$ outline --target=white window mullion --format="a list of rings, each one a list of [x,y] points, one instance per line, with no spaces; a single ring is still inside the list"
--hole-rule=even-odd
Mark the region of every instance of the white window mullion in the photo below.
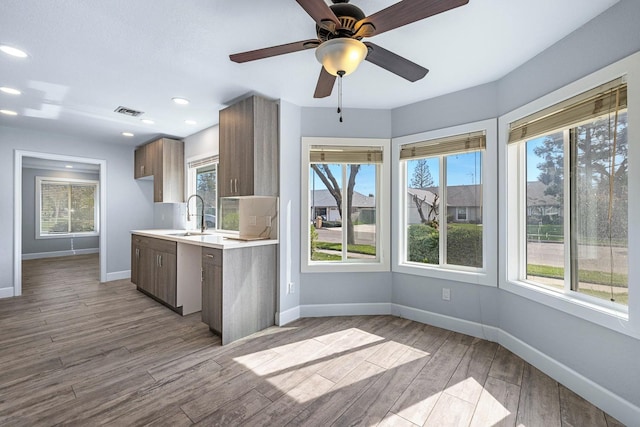
[[[439,265],[443,265],[447,264],[447,232],[446,234],[447,226],[447,205],[446,201],[447,197],[446,184],[446,176],[447,162],[445,156],[440,156],[439,187],[438,228],[439,226],[439,256],[440,260]]]
[[[564,263],[564,291],[568,293],[571,289],[572,272],[571,269],[571,219],[572,215],[571,208],[571,157],[570,134],[570,130],[563,130],[563,166],[564,170],[563,179],[563,219]]]
[[[342,261],[347,261],[348,257],[347,258],[348,248],[347,249],[348,242],[348,224],[347,215],[349,215],[348,208],[348,198],[347,183],[348,185],[347,176],[347,164],[342,164],[342,187],[341,191],[342,195],[342,219],[341,217],[342,225]]]

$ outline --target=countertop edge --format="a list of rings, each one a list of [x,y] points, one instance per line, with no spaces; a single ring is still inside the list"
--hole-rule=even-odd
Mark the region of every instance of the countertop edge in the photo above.
[[[277,239],[245,241],[230,239],[227,234],[216,232],[210,234],[191,236],[177,236],[171,234],[182,233],[186,230],[156,229],[149,229],[147,230],[130,230],[131,235],[137,235],[161,239],[186,244],[221,249],[227,249],[244,248],[260,246],[274,245],[280,243]]]

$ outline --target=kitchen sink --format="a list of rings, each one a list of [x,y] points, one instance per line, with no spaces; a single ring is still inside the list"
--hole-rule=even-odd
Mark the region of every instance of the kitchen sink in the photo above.
[[[209,235],[212,234],[208,232],[190,231],[185,231],[187,232],[172,233],[168,234],[172,236],[182,237],[195,236]]]

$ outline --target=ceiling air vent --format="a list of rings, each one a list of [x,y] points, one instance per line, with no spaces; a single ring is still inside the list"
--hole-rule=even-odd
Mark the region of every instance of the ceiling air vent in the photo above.
[[[121,106],[120,106],[114,110],[117,114],[118,113],[134,117],[137,117],[145,113],[129,108]]]

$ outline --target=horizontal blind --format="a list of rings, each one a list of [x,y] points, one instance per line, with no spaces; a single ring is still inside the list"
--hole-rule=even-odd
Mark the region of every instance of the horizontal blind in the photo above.
[[[192,161],[188,162],[188,169],[201,167],[203,166],[208,165],[215,163],[218,163],[219,159],[219,155],[213,155],[215,156],[210,156]]]
[[[476,151],[485,149],[486,145],[486,138],[485,131],[478,131],[470,133],[441,138],[409,144],[403,145],[400,154],[400,159],[406,159],[428,157]]]
[[[509,131],[509,143],[513,143],[534,138],[552,133],[593,119],[627,108],[627,85],[622,77],[595,88],[511,123]]]
[[[336,146],[311,146],[310,151],[310,163],[340,163],[361,164],[382,163],[383,159],[383,152],[381,147],[356,147],[350,146],[346,147]]]

